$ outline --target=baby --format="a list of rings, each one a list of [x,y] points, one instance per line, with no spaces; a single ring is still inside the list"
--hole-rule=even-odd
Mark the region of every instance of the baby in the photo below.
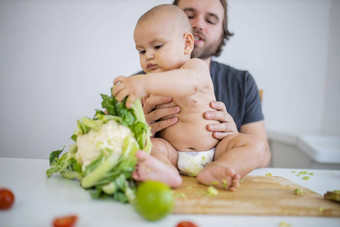
[[[166,106],[179,106],[181,111],[177,114],[178,122],[174,125],[160,131],[159,138],[152,138],[153,147],[150,156],[141,151],[136,153],[138,160],[133,178],[140,181],[155,180],[163,182],[174,188],[181,185],[182,179],[179,172],[192,176],[197,176],[199,182],[208,185],[213,185],[219,188],[234,190],[238,187],[240,175],[237,171],[243,169],[242,165],[250,146],[244,146],[253,140],[247,140],[246,135],[236,134],[227,136],[221,142],[213,137],[211,132],[206,129],[206,125],[211,122],[203,118],[203,113],[207,111],[213,111],[208,104],[215,99],[214,90],[209,71],[208,65],[200,59],[190,57],[194,45],[194,41],[189,20],[184,12],[176,6],[167,4],[154,7],[139,18],[135,28],[134,37],[136,48],[139,53],[141,66],[145,73],[128,77],[120,76],[114,79],[113,95],[120,101],[127,97],[126,106],[130,107],[135,99],[152,95],[159,96],[172,97],[172,103],[155,107],[160,108]],[[228,143],[228,151],[218,150],[218,142]],[[251,162],[247,167],[250,171],[257,166]]]

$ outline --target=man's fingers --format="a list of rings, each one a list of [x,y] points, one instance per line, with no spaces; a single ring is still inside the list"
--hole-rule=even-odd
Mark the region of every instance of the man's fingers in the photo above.
[[[151,129],[151,131],[153,135],[159,131],[164,129],[174,124],[178,121],[178,118],[177,117],[173,117],[168,119],[160,121],[159,121],[150,125]]]
[[[231,116],[231,115],[226,112],[220,111],[208,111],[204,113],[204,118],[210,120],[216,120],[222,122],[233,122],[233,120]]]
[[[156,105],[164,104],[172,102],[172,98],[168,97],[156,96],[150,96],[146,99],[145,100],[143,108],[145,114],[152,112]]]
[[[230,123],[222,123],[218,124],[209,124],[207,127],[208,131],[215,132],[233,132],[237,131],[236,126],[234,124]]]
[[[225,138],[225,137],[229,135],[234,134],[233,132],[213,132],[212,134],[215,139],[221,140]]]
[[[155,110],[145,115],[147,123],[150,124],[151,124],[165,117],[170,116],[176,114],[180,111],[180,108],[177,106],[173,107],[165,108]]]
[[[227,112],[226,109],[225,104],[223,102],[213,101],[211,102],[210,103],[210,107],[216,110],[220,111]]]
[[[168,107],[156,109],[154,108],[158,105],[170,103],[172,102],[172,98],[168,97],[156,96],[152,96],[152,95],[143,100],[145,101],[144,102],[143,109],[145,115],[146,121],[149,125],[151,127],[151,131],[153,135],[159,131],[164,129],[174,124],[178,121],[177,117],[170,117],[172,116],[180,112],[180,108],[178,106]],[[162,119],[167,117],[171,118],[166,119]]]
[[[226,110],[225,104],[222,102],[221,102],[214,101],[210,102],[210,107],[217,111],[208,111],[203,114],[204,118],[208,120],[212,120],[219,121],[219,123],[215,124],[208,124],[207,126],[207,130],[211,132],[212,132],[213,137],[217,139],[222,139],[228,135],[233,134],[238,132],[236,125],[232,117]]]

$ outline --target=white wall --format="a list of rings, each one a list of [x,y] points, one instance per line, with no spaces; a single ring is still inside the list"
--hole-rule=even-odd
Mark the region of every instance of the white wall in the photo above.
[[[339,68],[340,61],[340,1],[333,0],[330,11],[330,34],[328,44],[328,49],[327,62],[325,84],[325,91],[324,104],[323,108],[328,111],[324,111],[322,133],[329,135],[336,135],[340,136],[340,122],[339,118],[340,114],[340,66]]]
[[[329,19],[330,1],[312,0],[285,0],[281,1],[275,0],[248,0],[238,1],[230,1],[230,22],[231,28],[235,33],[235,37],[231,39],[229,44],[222,57],[224,61],[232,65],[249,70],[255,78],[259,87],[264,90],[263,106],[267,127],[271,129],[298,132],[319,132],[322,127],[325,76],[329,35]]]
[[[139,16],[154,5],[173,2],[151,0],[143,1],[75,0],[71,1],[45,0],[7,0],[0,3],[0,109],[2,114],[0,120],[0,156],[42,158],[47,158],[51,150],[60,148],[65,144],[72,143],[69,139],[76,127],[76,121],[83,116],[92,116],[96,108],[100,108],[100,93],[108,93],[114,77],[121,75],[129,75],[139,70],[138,56],[132,38],[134,26]],[[267,127],[273,129],[307,132],[321,132],[323,128],[332,133],[339,133],[339,128],[333,129],[329,126],[336,122],[335,113],[340,111],[338,107],[328,115],[322,108],[330,108],[339,101],[339,93],[335,89],[333,81],[338,81],[339,63],[332,58],[340,53],[332,47],[339,47],[339,30],[330,32],[330,27],[335,28],[339,18],[339,4],[334,0],[230,0],[230,26],[235,35],[228,44],[219,60],[241,69],[248,69],[255,78],[260,88],[264,89],[264,98],[263,105]]]

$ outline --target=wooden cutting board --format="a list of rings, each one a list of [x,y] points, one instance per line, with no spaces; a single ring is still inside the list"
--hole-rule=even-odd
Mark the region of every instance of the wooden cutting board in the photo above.
[[[217,195],[207,195],[208,187],[197,183],[196,178],[183,176],[183,183],[181,187],[175,190],[175,204],[173,213],[182,214],[220,214],[243,215],[268,215],[291,216],[333,216],[340,217],[340,204],[332,201],[325,200],[322,195],[316,193],[306,188],[292,182],[282,177],[272,176],[248,176],[244,178],[238,189],[234,192],[219,190]],[[301,188],[305,194],[300,196],[295,194],[295,188]]]

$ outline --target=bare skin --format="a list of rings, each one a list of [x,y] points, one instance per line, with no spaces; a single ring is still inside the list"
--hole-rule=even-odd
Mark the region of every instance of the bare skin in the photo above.
[[[177,188],[181,185],[182,179],[177,169],[177,163],[178,155],[176,151],[169,142],[161,138],[151,138],[151,140],[153,147],[150,155],[148,155],[143,152],[138,151],[136,154],[138,161],[135,172],[133,174],[133,178],[138,181],[153,180],[160,181],[168,185],[173,188]]]
[[[132,176],[135,180],[143,182],[149,180],[153,180],[162,182],[168,185],[173,188],[176,188],[180,186],[182,182],[182,179],[178,171],[172,164],[161,161],[163,158],[156,155],[149,155],[142,151],[136,151],[136,155],[138,162],[136,166],[136,170],[133,172]]]
[[[213,162],[207,166],[201,173],[197,175],[197,181],[202,184],[215,186],[215,187],[226,190],[234,191],[238,188],[240,179],[240,175],[236,173],[236,171],[233,167],[233,166],[227,163],[219,162]]]

